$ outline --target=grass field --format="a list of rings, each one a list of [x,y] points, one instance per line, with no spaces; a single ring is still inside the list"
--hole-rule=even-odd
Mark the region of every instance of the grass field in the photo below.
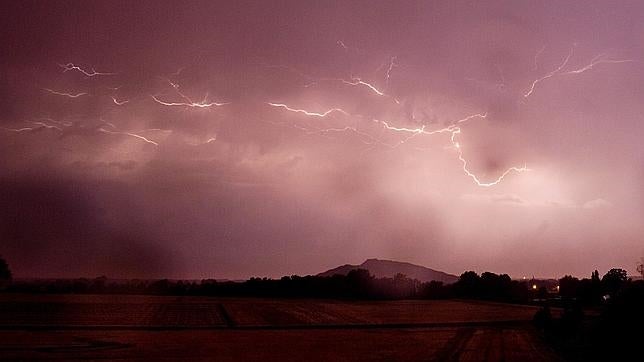
[[[117,359],[194,359],[243,360],[466,360],[550,361],[558,359],[537,337],[530,324],[536,309],[531,307],[478,302],[454,301],[395,301],[373,302],[310,300],[286,300],[111,295],[6,295],[0,295],[0,360],[100,358]]]

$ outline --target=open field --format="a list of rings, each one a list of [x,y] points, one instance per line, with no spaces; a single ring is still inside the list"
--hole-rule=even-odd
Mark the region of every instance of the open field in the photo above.
[[[96,358],[125,359],[148,358],[242,360],[505,360],[530,361],[556,360],[556,356],[535,335],[530,324],[536,308],[532,307],[460,301],[387,301],[381,302],[306,300],[286,300],[108,295],[8,295],[0,295],[0,359],[53,359]]]

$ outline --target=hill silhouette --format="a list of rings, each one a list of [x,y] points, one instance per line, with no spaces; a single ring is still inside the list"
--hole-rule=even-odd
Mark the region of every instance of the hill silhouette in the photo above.
[[[340,266],[318,274],[320,276],[347,275],[351,270],[360,269],[364,269],[368,270],[370,274],[378,278],[388,277],[390,278],[400,273],[411,279],[416,279],[422,282],[439,281],[448,284],[454,283],[458,280],[457,276],[410,263],[387,260],[374,259],[368,259],[360,265],[352,265],[348,264]]]

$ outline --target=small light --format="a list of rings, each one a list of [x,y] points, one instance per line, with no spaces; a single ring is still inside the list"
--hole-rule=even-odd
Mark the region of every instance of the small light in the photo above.
[[[537,289],[537,285],[535,284],[533,284],[532,289],[535,290]]]

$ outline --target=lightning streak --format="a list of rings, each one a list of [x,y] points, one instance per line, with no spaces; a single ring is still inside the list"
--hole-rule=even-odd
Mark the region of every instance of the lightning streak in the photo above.
[[[326,111],[322,113],[317,112],[313,112],[302,109],[298,109],[292,108],[285,104],[277,103],[273,103],[267,102],[267,104],[273,107],[283,108],[284,109],[291,112],[304,114],[308,116],[320,117],[321,118],[325,117],[334,112],[339,112],[345,115],[349,115],[347,112],[339,108],[333,108]]]
[[[419,134],[433,135],[443,133],[451,133],[450,140],[452,145],[457,152],[459,161],[461,160],[463,172],[475,182],[479,187],[490,187],[498,184],[509,174],[513,172],[521,173],[529,170],[526,165],[519,167],[514,166],[507,169],[496,179],[490,182],[484,182],[475,174],[468,169],[468,161],[464,158],[461,145],[456,139],[457,135],[461,134],[462,130],[459,124],[470,121],[475,118],[487,118],[487,113],[482,114],[474,114],[453,122],[448,126],[443,128],[430,131],[426,131],[424,126],[415,129],[394,127],[383,121],[381,121],[386,129],[401,132],[409,132],[414,134],[401,142],[404,142]]]
[[[205,98],[202,102],[169,102],[163,101],[156,97],[157,96],[151,95],[152,99],[156,102],[162,105],[167,106],[177,106],[197,108],[209,108],[214,106],[218,106],[217,107],[226,105],[231,103],[229,103],[207,102]]]
[[[209,108],[214,106],[218,107],[230,104],[231,103],[208,102],[208,94],[206,93],[203,100],[199,102],[195,102],[179,90],[180,86],[166,78],[161,78],[166,80],[169,84],[175,91],[185,102],[168,102],[160,100],[157,96],[151,95],[154,101],[162,105],[167,106],[177,106],[197,108]]]
[[[129,103],[129,100],[118,101],[115,97],[111,97],[111,98],[113,101],[113,103],[119,106],[121,106],[127,103]]]
[[[61,92],[57,91],[47,88],[42,88],[42,90],[55,95],[64,96],[70,98],[77,98],[84,95],[85,95],[89,94],[85,92],[82,92],[74,94],[65,92]]]
[[[59,64],[60,67],[63,68],[63,72],[71,71],[74,70],[79,72],[83,74],[88,77],[100,76],[109,75],[114,75],[117,73],[105,72],[99,72],[95,71],[92,67],[91,71],[87,71],[76,65],[72,63],[69,63],[65,64]]]
[[[72,122],[67,121],[63,121],[55,120],[51,118],[45,117],[40,118],[36,119],[36,121],[45,121],[57,124],[63,126],[68,127],[72,125]]]
[[[390,61],[387,71],[385,73],[385,79],[387,84],[388,84],[390,79],[391,73],[394,67],[398,65],[395,62],[397,58],[395,56],[391,58]]]
[[[536,54],[534,58],[534,65],[533,70],[535,70],[535,72],[538,68],[538,59],[543,52],[545,51],[546,47],[546,45],[544,45]]]
[[[129,132],[113,131],[100,127],[102,128],[98,128],[98,131],[104,133],[108,134],[121,135],[129,136],[143,141],[152,145],[156,146],[160,145],[158,143],[147,138],[143,136],[133,133]]]
[[[41,128],[50,129],[54,129],[60,131],[62,131],[62,128],[58,127],[59,126],[50,125],[40,121],[35,121],[37,122],[31,122]]]
[[[564,60],[559,67],[543,76],[543,77],[537,79],[533,81],[529,90],[524,94],[524,98],[528,98],[533,92],[535,88],[538,83],[554,76],[560,72],[567,64],[573,54],[573,49],[575,48],[571,48],[568,54]]]
[[[578,74],[582,73],[591,69],[596,65],[604,63],[611,64],[625,63],[629,62],[633,62],[633,60],[629,59],[616,60],[612,59],[606,59],[606,54],[600,54],[592,59],[590,63],[585,66],[581,68],[563,73],[567,75],[572,74]]]
[[[373,85],[369,83],[365,82],[359,78],[352,78],[351,81],[343,80],[341,80],[343,83],[348,85],[355,86],[364,86],[368,88],[374,93],[380,96],[384,96],[385,94]]]
[[[40,130],[45,129],[60,131],[62,132],[63,130],[62,128],[54,125],[51,125],[41,121],[33,121],[29,122],[37,126],[33,127],[14,128],[0,127],[2,129],[11,132],[19,133],[26,132],[35,132]]]
[[[465,174],[471,178],[478,186],[483,187],[490,187],[494,186],[498,184],[509,174],[514,172],[519,173],[525,172],[530,170],[525,163],[523,167],[518,167],[514,166],[507,169],[496,179],[490,182],[484,182],[475,174],[471,172],[468,168],[468,161],[464,158],[461,146],[456,140],[456,136],[461,133],[460,126],[454,129],[450,138],[452,144],[457,151],[458,157],[462,164],[462,168]]]
[[[490,187],[498,184],[508,175],[514,172],[521,173],[529,170],[525,164],[523,167],[511,167],[507,169],[498,177],[494,180],[489,182],[482,181],[482,179],[474,173],[469,170],[467,161],[463,155],[462,149],[456,138],[462,131],[460,124],[462,124],[476,118],[486,119],[488,113],[481,113],[477,114],[473,114],[453,122],[449,125],[443,128],[432,130],[427,130],[425,125],[417,128],[397,127],[384,120],[373,119],[372,121],[381,124],[385,130],[400,133],[410,134],[393,145],[384,142],[374,137],[367,133],[360,131],[353,127],[332,128],[319,130],[314,132],[306,130],[307,134],[337,132],[345,132],[350,131],[367,138],[373,142],[361,142],[371,145],[376,144],[394,148],[420,135],[433,135],[445,133],[450,134],[450,141],[452,145],[457,152],[459,161],[462,163],[463,172],[475,182],[477,186],[484,187]],[[292,108],[285,104],[267,103],[272,106],[282,108],[288,111],[321,118],[328,116],[331,112],[338,111],[348,115],[346,112],[338,108],[334,108],[323,113],[308,111],[308,110]]]
[[[206,140],[207,141],[199,142],[191,142],[187,141],[186,143],[190,146],[192,146],[194,147],[209,144],[216,141],[217,140],[216,135],[215,137],[211,137]]]

